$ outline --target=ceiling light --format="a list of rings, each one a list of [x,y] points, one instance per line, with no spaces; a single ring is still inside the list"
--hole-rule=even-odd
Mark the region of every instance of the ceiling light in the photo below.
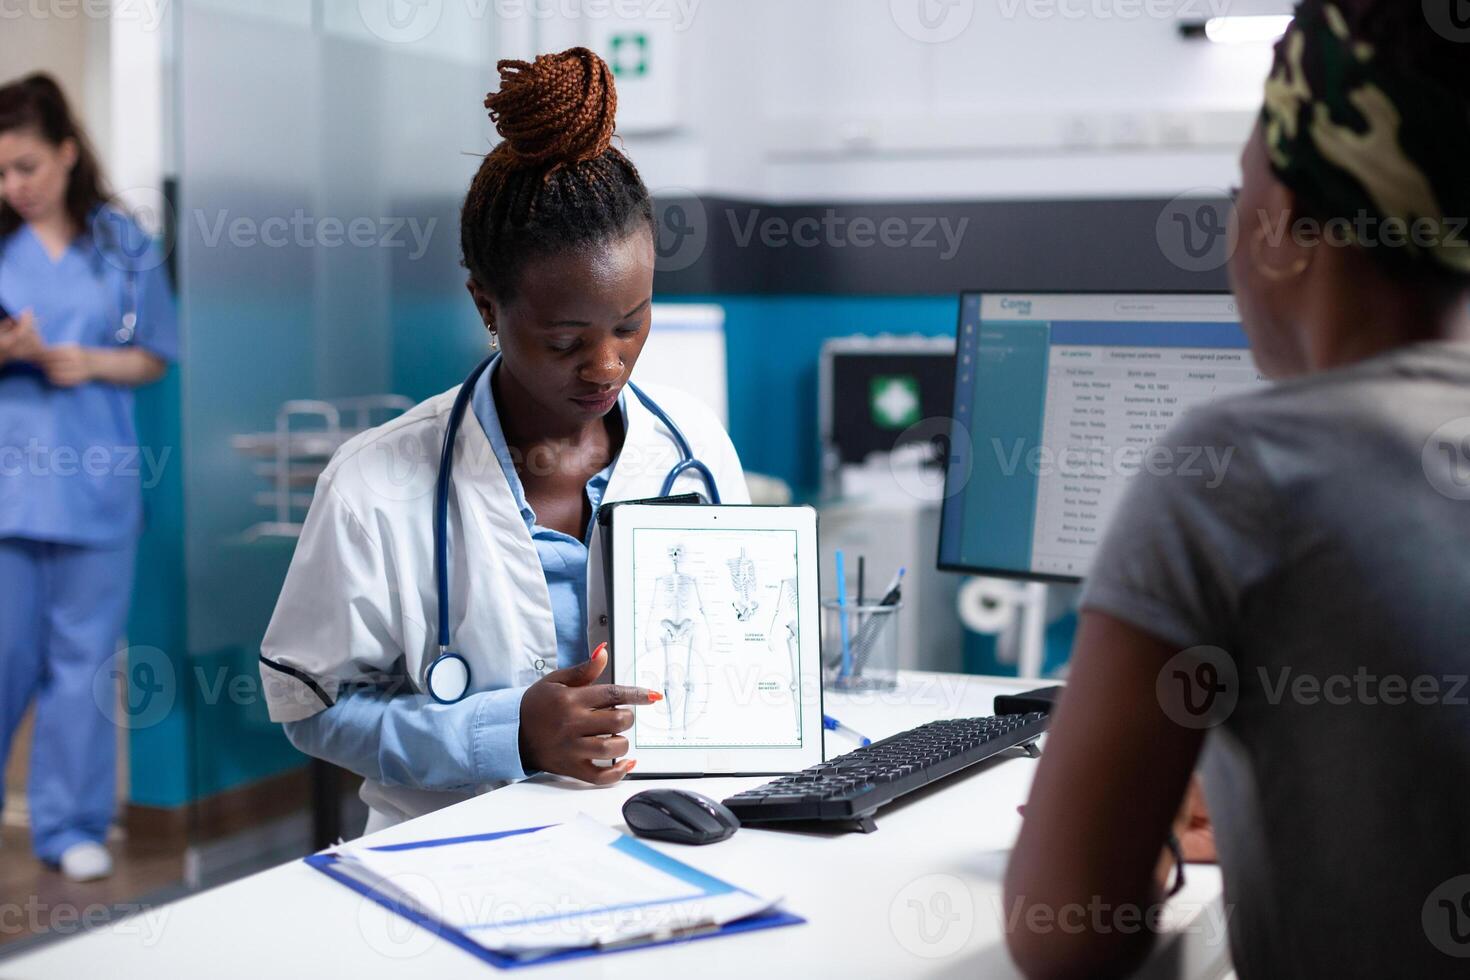
[[[1181,35],[1188,39],[1205,40],[1222,44],[1273,44],[1280,40],[1292,23],[1293,17],[1289,15],[1261,15],[1257,16],[1224,16],[1211,18],[1206,21],[1187,22],[1180,25]]]

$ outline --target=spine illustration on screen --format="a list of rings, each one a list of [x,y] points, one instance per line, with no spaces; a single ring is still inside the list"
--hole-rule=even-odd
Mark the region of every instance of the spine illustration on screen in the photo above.
[[[746,549],[742,547],[738,556],[727,561],[735,596],[732,604],[738,621],[743,623],[751,619],[757,611],[759,604],[755,597],[757,592],[756,569],[755,564],[747,555]]]

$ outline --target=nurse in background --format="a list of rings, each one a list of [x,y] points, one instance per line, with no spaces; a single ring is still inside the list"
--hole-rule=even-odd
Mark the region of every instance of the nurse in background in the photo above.
[[[33,847],[38,857],[76,881],[105,877],[113,866],[104,842],[115,807],[115,726],[93,697],[93,678],[118,647],[129,607],[135,549],[141,525],[139,453],[132,417],[132,389],[160,379],[177,350],[175,309],[160,256],[136,225],[106,204],[108,195],[95,155],[56,82],[43,74],[0,87],[0,305],[12,315],[0,321],[0,763],[8,756],[12,736],[31,700],[37,705],[28,791]]]

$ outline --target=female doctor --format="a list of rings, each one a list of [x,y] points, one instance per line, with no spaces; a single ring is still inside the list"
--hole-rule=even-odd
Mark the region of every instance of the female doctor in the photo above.
[[[633,769],[625,736],[635,707],[661,699],[656,691],[592,684],[606,668],[607,615],[592,520],[601,502],[695,491],[728,504],[749,502],[739,459],[717,420],[696,401],[671,390],[641,391],[628,382],[650,329],[655,251],[651,199],[634,166],[612,145],[616,99],[611,71],[592,51],[577,49],[524,62],[501,62],[501,90],[484,101],[504,141],[483,161],[463,205],[461,237],[469,291],[497,352],[482,374],[344,445],[324,472],[262,649],[262,676],[270,711],[299,749],[363,775],[370,832],[542,770],[606,785]],[[436,575],[436,497],[443,486],[445,567]],[[449,621],[440,626],[441,579]]]
[[[29,703],[37,705],[28,790],[33,849],[39,858],[77,881],[103,877],[112,869],[104,842],[115,808],[115,725],[94,700],[93,680],[116,649],[128,610],[141,511],[137,437],[132,422],[132,389],[160,378],[177,349],[174,304],[160,254],[131,220],[109,206],[97,160],[56,82],[43,74],[0,86],[0,304],[15,316],[0,315],[0,765]]]

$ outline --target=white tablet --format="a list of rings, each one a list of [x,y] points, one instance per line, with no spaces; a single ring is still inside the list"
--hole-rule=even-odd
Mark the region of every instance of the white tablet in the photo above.
[[[634,775],[769,775],[793,772],[823,761],[816,514],[810,507],[703,506],[627,504],[613,510],[611,559],[612,672],[615,683],[644,687],[665,695],[661,702],[637,708],[635,726],[628,732],[630,755],[639,761]]]

